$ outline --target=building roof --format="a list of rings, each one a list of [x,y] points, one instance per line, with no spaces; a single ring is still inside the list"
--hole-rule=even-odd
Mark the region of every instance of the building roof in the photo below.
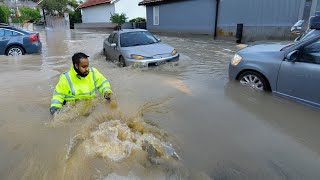
[[[87,1],[81,4],[80,7],[81,8],[85,8],[98,5],[110,3],[113,1],[111,0],[87,0]]]
[[[172,2],[176,0],[143,0],[143,1],[138,4],[141,5],[146,5],[154,3],[159,3]]]

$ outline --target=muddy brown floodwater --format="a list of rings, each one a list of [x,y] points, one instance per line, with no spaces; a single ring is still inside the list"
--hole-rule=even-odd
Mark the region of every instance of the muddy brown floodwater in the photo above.
[[[17,57],[0,56],[0,179],[216,179],[220,180],[231,179],[320,179],[320,150],[319,111],[266,93],[260,93],[241,86],[237,83],[229,82],[227,75],[228,64],[237,48],[233,42],[213,41],[210,37],[196,36],[183,37],[161,36],[162,41],[175,47],[181,55],[179,66],[170,64],[146,69],[120,68],[113,63],[106,60],[102,53],[102,42],[110,32],[82,30],[56,31],[48,29],[38,29],[43,46],[42,54]],[[106,76],[110,81],[117,100],[117,107],[112,107],[101,98],[93,100],[67,104],[61,113],[53,117],[49,113],[50,100],[60,73],[65,72],[71,66],[71,56],[78,50],[90,55],[90,63]]]

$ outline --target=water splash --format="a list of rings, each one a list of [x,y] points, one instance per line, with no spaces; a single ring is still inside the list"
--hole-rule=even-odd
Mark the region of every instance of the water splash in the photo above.
[[[108,113],[97,113],[93,112],[90,116],[86,118],[86,122],[75,132],[75,136],[71,138],[67,149],[66,160],[65,179],[73,177],[78,172],[79,164],[89,166],[84,169],[90,169],[90,163],[97,161],[103,164],[104,168],[97,166],[100,175],[96,179],[148,179],[152,178],[161,179],[193,179],[197,176],[206,177],[201,179],[211,179],[205,175],[201,175],[197,172],[193,172],[183,166],[183,161],[180,157],[180,150],[174,137],[154,123],[149,122],[144,120],[143,115],[147,112],[155,111],[156,110],[170,100],[170,98],[166,98],[160,101],[151,101],[141,106],[136,114],[126,115],[119,110],[121,108],[109,109]]]
[[[87,141],[85,146],[88,153],[92,155],[97,155],[104,158],[106,157],[114,161],[120,161],[125,159],[132,155],[133,150],[143,150],[148,152],[149,158],[167,158],[174,157],[179,159],[179,157],[171,145],[154,136],[153,134],[140,132],[134,128],[130,128],[127,124],[123,123],[119,120],[113,120],[100,124],[97,130],[91,133],[91,138]]]

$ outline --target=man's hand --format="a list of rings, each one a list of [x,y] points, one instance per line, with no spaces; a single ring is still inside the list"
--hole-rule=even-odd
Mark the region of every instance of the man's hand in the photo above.
[[[111,93],[106,92],[104,95],[104,98],[108,100],[112,99],[111,98]]]
[[[118,106],[117,102],[114,97],[112,97],[111,93],[105,93],[104,98],[107,99],[110,105],[111,110],[112,109],[116,109]]]
[[[53,106],[53,107],[50,108],[50,112],[52,115],[56,113],[59,109],[59,108]]]

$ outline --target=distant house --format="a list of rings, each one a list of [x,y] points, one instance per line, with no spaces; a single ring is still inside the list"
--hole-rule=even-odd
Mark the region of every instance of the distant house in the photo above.
[[[215,36],[228,37],[235,37],[238,24],[243,24],[243,37],[247,40],[278,38],[286,38],[290,37],[290,27],[297,21],[301,19],[307,20],[311,15],[320,10],[320,0],[144,0],[138,4],[147,8],[147,28],[152,31],[157,32],[173,32],[188,33],[207,34]]]
[[[132,19],[137,17],[141,17],[145,18],[146,16],[146,12],[145,7],[141,6],[138,6],[138,3],[142,0],[87,0],[87,1],[81,4],[80,7],[82,11],[82,22],[85,23],[109,23],[110,21],[111,14],[118,13],[125,13],[129,19]]]
[[[147,9],[147,28],[152,31],[169,32],[199,33],[202,34],[213,34],[215,25],[214,19],[215,15],[215,0],[145,0],[141,2],[140,1],[139,5],[145,5]]]

